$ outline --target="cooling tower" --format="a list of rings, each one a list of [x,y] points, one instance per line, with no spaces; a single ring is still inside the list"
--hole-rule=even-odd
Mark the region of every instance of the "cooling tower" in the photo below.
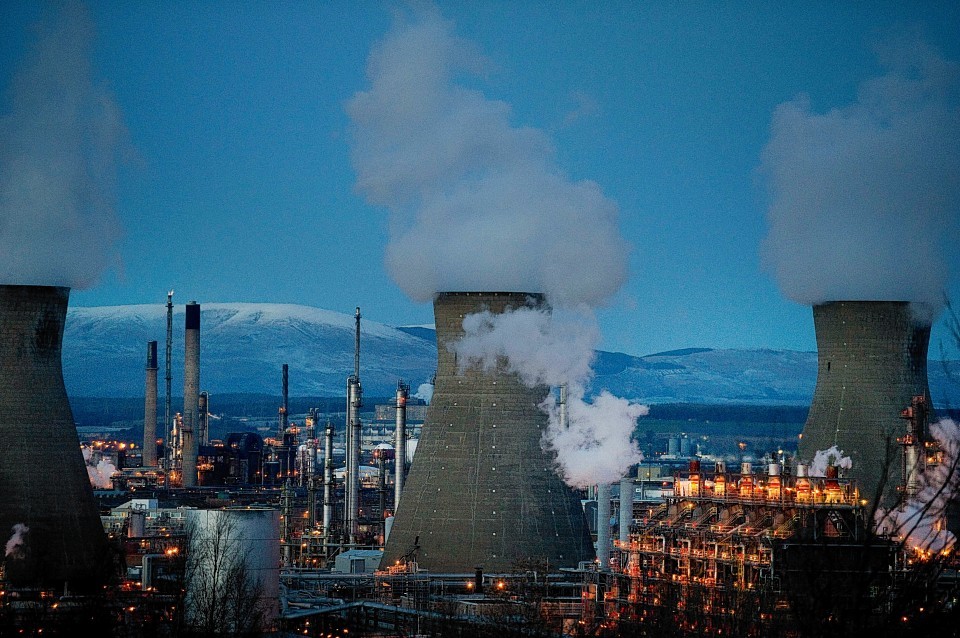
[[[516,559],[535,557],[548,560],[551,567],[576,566],[579,561],[593,559],[592,544],[578,497],[555,474],[553,458],[540,448],[541,433],[548,419],[537,407],[548,393],[547,387],[527,388],[516,376],[501,369],[485,372],[473,367],[459,376],[455,354],[447,348],[463,335],[462,321],[466,315],[484,310],[499,314],[508,309],[544,303],[541,296],[522,293],[441,293],[434,299],[438,360],[435,390],[384,555],[384,567],[406,556],[414,557],[420,566],[434,572],[472,573],[478,566],[491,573],[510,572]]]
[[[157,419],[157,341],[148,341],[147,346],[147,359],[145,371],[145,397],[142,463],[143,467],[153,467],[157,465],[156,427]]]
[[[198,425],[199,380],[200,316],[200,306],[195,301],[186,305],[185,314],[185,323],[184,396],[182,443],[182,487],[194,487],[197,483],[197,458],[199,442],[196,437]]]
[[[930,333],[930,321],[918,319],[910,303],[887,301],[837,301],[814,306],[813,310],[818,350],[818,374],[816,388],[799,447],[800,458],[810,461],[818,450],[825,450],[835,445],[853,460],[849,475],[856,479],[863,497],[872,500],[882,492],[888,499],[895,493],[901,469],[901,449],[895,439],[903,434],[903,425],[899,415],[915,395],[929,395],[927,376],[927,355]]]
[[[7,578],[18,585],[62,587],[66,582],[72,591],[96,589],[106,575],[103,568],[108,565],[106,541],[81,451],[62,376],[61,342],[70,289],[58,287],[0,285],[0,462],[0,543],[8,544],[5,560]],[[21,550],[11,552],[8,542],[15,524],[28,527]]]

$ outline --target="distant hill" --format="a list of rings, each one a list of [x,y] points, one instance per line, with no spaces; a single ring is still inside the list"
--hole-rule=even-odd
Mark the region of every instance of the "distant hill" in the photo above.
[[[300,305],[270,304],[213,303],[202,305],[201,359],[201,387],[212,394],[257,393],[278,396],[282,363],[290,364],[290,396],[335,397],[344,395],[345,378],[353,371],[354,316]],[[766,349],[752,350],[689,348],[643,356],[600,351],[594,363],[594,388],[653,404],[764,405],[806,406],[810,401],[816,381],[816,353]],[[63,348],[64,376],[71,397],[143,397],[146,340],[158,340],[160,357],[159,386],[162,395],[164,386],[165,305],[144,305],[69,309]],[[436,365],[435,332],[428,326],[393,327],[366,320],[362,321],[361,374],[365,395],[391,396],[400,377],[415,387],[433,377]],[[941,363],[931,360],[929,370],[931,389],[936,404],[960,405],[960,381],[950,381]],[[172,375],[174,395],[182,393],[183,305],[175,310]],[[949,362],[950,367],[960,375],[960,362]]]

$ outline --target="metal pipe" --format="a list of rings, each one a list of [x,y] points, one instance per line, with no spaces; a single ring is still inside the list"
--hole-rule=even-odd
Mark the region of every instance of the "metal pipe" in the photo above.
[[[182,446],[182,487],[194,487],[197,482],[197,463],[198,441],[195,437],[194,429],[197,423],[199,382],[200,320],[200,305],[193,301],[186,305],[185,326],[184,395],[183,425],[181,434]]]
[[[400,379],[396,394],[395,464],[395,486],[394,513],[397,510],[403,490],[406,470],[406,405],[409,394],[409,385],[405,384]]]
[[[145,396],[142,465],[146,467],[155,467],[157,463],[156,441],[157,411],[157,341],[148,341],[147,346],[147,358],[145,372]]]

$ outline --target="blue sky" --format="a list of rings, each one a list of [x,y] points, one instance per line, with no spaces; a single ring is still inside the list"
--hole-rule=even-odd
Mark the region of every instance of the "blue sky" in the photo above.
[[[592,180],[619,209],[619,231],[631,245],[627,281],[599,312],[604,348],[638,355],[687,346],[815,349],[810,308],[789,300],[760,258],[769,202],[759,170],[777,107],[806,93],[812,115],[855,104],[864,82],[887,72],[877,53],[891,42],[923,42],[947,60],[960,61],[960,7],[955,3],[844,3],[494,2],[440,2],[440,12],[489,59],[481,74],[458,80],[510,106],[511,125],[539,129],[551,140],[557,169],[575,181]],[[122,233],[116,245],[121,261],[88,290],[74,290],[71,303],[81,306],[164,302],[167,289],[176,289],[176,302],[258,301],[299,303],[348,312],[359,304],[367,318],[394,324],[432,323],[431,305],[410,300],[386,271],[383,255],[389,240],[388,213],[358,192],[351,156],[352,125],[345,108],[352,96],[371,87],[365,70],[370,49],[385,37],[399,4],[367,2],[89,2],[93,28],[92,75],[116,100],[128,135],[118,176],[115,212]],[[31,28],[44,14],[43,3],[7,2],[0,9],[0,81],[6,87],[33,40]],[[953,273],[946,291],[960,301],[959,258],[948,251],[944,259]],[[930,354],[947,335],[937,326]],[[953,233],[958,210],[952,207],[947,231]]]

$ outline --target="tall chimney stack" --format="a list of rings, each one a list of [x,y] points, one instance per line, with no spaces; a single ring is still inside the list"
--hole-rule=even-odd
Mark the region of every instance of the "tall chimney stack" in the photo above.
[[[509,572],[516,558],[543,557],[554,567],[575,567],[580,561],[593,559],[593,547],[578,496],[559,479],[554,469],[554,456],[543,452],[540,442],[548,418],[538,407],[550,390],[546,387],[529,388],[502,366],[488,372],[474,366],[460,375],[455,355],[447,346],[462,338],[464,316],[485,310],[497,314],[531,305],[544,306],[543,296],[513,292],[441,292],[434,299],[438,360],[436,387],[413,462],[404,487],[403,508],[398,509],[381,565],[391,565],[418,546],[417,563],[434,572],[469,573],[479,565],[488,573]]]
[[[850,475],[856,479],[862,497],[874,502],[879,495],[887,502],[894,495],[901,469],[900,449],[896,440],[901,433],[900,413],[917,394],[929,397],[927,373],[927,356],[931,322],[916,315],[929,314],[929,309],[900,301],[834,301],[812,307],[818,347],[818,372],[816,388],[799,447],[800,458],[810,461],[818,450],[825,450],[835,445],[853,460]]]
[[[21,550],[5,553],[6,578],[17,586],[69,587],[73,591],[95,591],[106,577],[106,566],[110,564],[106,540],[81,451],[62,375],[61,345],[70,289],[63,287],[0,285],[0,441],[0,542],[11,540],[15,525],[21,533]],[[42,441],[42,450],[35,448]]]
[[[145,372],[145,396],[142,465],[146,467],[155,467],[157,463],[156,427],[157,423],[157,341],[148,341],[147,346],[147,358]]]
[[[181,436],[182,446],[182,487],[194,487],[197,483],[197,464],[198,442],[194,435],[197,424],[200,362],[200,305],[191,300],[185,307],[185,324],[184,395],[183,423]]]
[[[403,490],[406,472],[406,405],[409,395],[409,386],[401,380],[398,384],[396,395],[395,446],[395,490],[394,513],[398,507]]]

